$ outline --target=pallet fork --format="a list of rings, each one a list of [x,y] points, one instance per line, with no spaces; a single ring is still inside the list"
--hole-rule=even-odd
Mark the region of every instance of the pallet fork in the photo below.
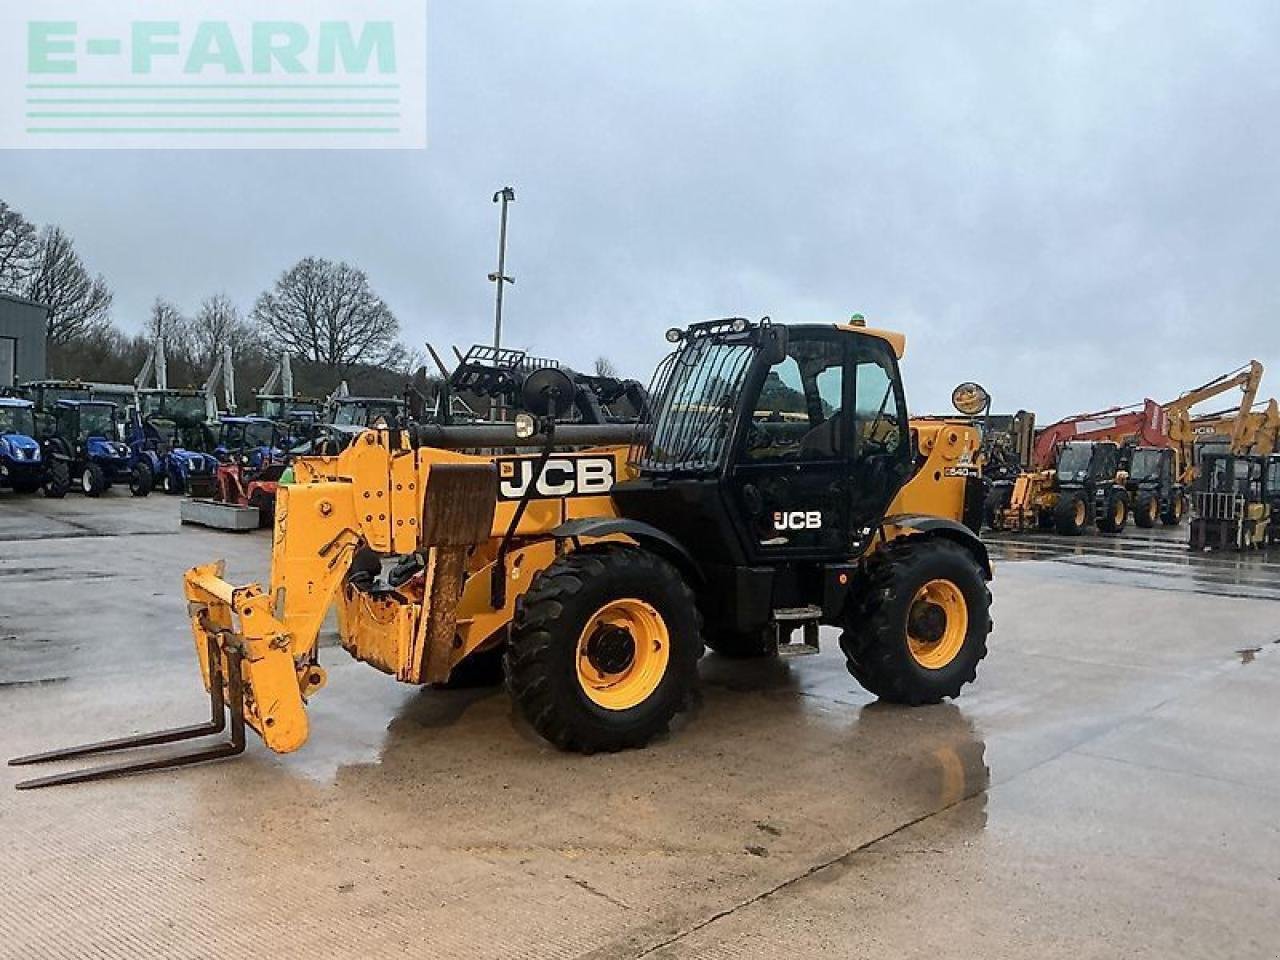
[[[210,720],[204,723],[64,748],[8,760],[9,766],[24,766],[196,739],[223,733],[230,713],[230,740],[197,747],[186,752],[166,754],[82,769],[19,782],[15,788],[24,790],[107,779],[136,773],[184,766],[238,755],[245,750],[245,724],[242,682],[242,655],[238,649],[228,648],[225,693],[221,653],[215,634],[208,637],[208,661],[210,668]]]

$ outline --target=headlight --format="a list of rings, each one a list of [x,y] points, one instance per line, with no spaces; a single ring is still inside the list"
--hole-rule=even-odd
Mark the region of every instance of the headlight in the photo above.
[[[248,465],[250,462],[250,458],[247,456],[242,456],[241,461],[242,465]]]
[[[537,426],[536,422],[532,416],[526,413],[521,413],[516,416],[514,423],[516,437],[520,439],[527,439],[535,435]]]
[[[737,333],[744,333],[749,327],[749,321],[745,318],[735,318],[731,324],[731,331]]]
[[[667,342],[674,344],[679,343],[684,337],[684,332],[678,328],[669,328],[665,335]]]

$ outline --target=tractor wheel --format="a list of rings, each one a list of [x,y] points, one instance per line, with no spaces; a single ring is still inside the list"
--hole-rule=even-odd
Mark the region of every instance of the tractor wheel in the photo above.
[[[678,571],[666,561],[640,548],[613,546],[581,549],[560,558],[535,576],[527,592],[517,600],[505,658],[507,682],[516,705],[539,734],[560,748],[587,753],[641,747],[666,730],[674,715],[685,708],[695,688],[702,646],[700,617],[694,597]]]
[[[1176,526],[1182,523],[1185,512],[1185,499],[1183,494],[1179,493],[1171,497],[1168,506],[1160,518],[1165,526]]]
[[[847,669],[863,687],[885,701],[915,705],[938,703],[944,698],[957,696],[963,686],[975,679],[978,663],[984,658],[991,625],[990,610],[991,596],[976,558],[960,544],[941,539],[911,536],[890,543],[870,558],[867,576],[855,595],[840,643],[847,658]]]
[[[154,475],[149,464],[144,461],[140,461],[131,469],[129,484],[130,493],[135,497],[147,497],[151,492],[154,485]]]
[[[48,466],[43,486],[43,492],[46,498],[55,499],[63,499],[70,488],[69,468],[66,462],[59,460],[53,460]]]
[[[1146,529],[1154,527],[1160,518],[1161,512],[1159,498],[1149,492],[1139,496],[1134,515],[1134,519],[1137,526]]]
[[[1124,491],[1117,489],[1112,489],[1105,497],[1102,513],[1097,522],[1099,530],[1103,533],[1112,534],[1118,534],[1123,531],[1127,523],[1129,511],[1128,498]]]
[[[1054,510],[1054,525],[1058,534],[1066,536],[1079,536],[1089,524],[1090,514],[1090,505],[1083,491],[1060,495]]]
[[[726,630],[720,630],[704,625],[704,641],[707,648],[728,659],[753,659],[777,655],[778,649],[775,629],[772,623],[755,632],[741,632]]]
[[[99,497],[107,488],[104,471],[97,463],[90,463],[86,464],[80,476],[80,489],[87,496],[93,498]]]
[[[273,527],[274,517],[275,499],[264,491],[260,489],[255,489],[249,494],[248,505],[257,507],[259,512],[259,528],[264,529]]]
[[[185,486],[181,476],[175,476],[171,470],[166,467],[162,481],[162,488],[165,493],[171,495],[182,495],[185,491]]]

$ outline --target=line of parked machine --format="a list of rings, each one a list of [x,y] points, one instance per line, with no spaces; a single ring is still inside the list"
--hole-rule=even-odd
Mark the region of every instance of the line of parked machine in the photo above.
[[[344,428],[358,429],[401,411],[403,399],[351,397],[343,384],[325,401],[294,396],[288,358],[283,359],[257,396],[254,414],[236,415],[233,374],[229,357],[224,357],[201,389],[174,389],[167,386],[162,349],[156,349],[132,386],[73,380],[46,380],[22,384],[0,397],[0,486],[59,499],[75,488],[88,497],[98,497],[118,485],[141,498],[155,491],[268,506],[275,486],[290,457],[301,448],[316,449],[345,435]],[[219,410],[218,385],[224,390],[224,406]]]
[[[518,407],[521,383],[529,370],[561,365],[517,351],[475,346],[450,370],[432,349],[441,377],[430,385],[422,370],[401,397],[352,397],[343,382],[326,400],[297,397],[287,355],[255,396],[255,414],[235,415],[233,367],[226,355],[198,391],[168,388],[162,343],[158,345],[132,386],[63,381],[31,382],[0,398],[0,486],[62,498],[73,487],[94,498],[119,483],[137,497],[157,489],[252,515],[250,524],[195,510],[184,518],[237,530],[271,523],[277,483],[287,479],[292,458],[301,454],[337,455],[362,428],[407,417],[418,421],[453,422],[492,419]],[[974,418],[984,437],[976,465],[986,490],[983,515],[970,523],[996,531],[1051,531],[1073,537],[1095,527],[1102,534],[1120,534],[1131,520],[1139,527],[1178,526],[1190,514],[1190,543],[1198,549],[1243,549],[1280,543],[1280,410],[1275,400],[1256,403],[1263,368],[1255,361],[1164,403],[1152,402],[1069,417],[1038,430],[1032,413]],[[574,374],[580,399],[570,418],[593,424],[639,418],[645,403],[643,386],[634,381]],[[1242,391],[1237,407],[1193,417],[1193,407],[1236,388]]]
[[[1073,537],[1092,527],[1104,534],[1119,534],[1131,519],[1140,527],[1177,526],[1190,514],[1190,545],[1197,549],[1246,549],[1280,544],[1280,407],[1275,400],[1256,402],[1264,368],[1254,361],[1162,404],[1149,399],[1138,405],[1072,416],[1037,431],[1033,416],[1025,412],[995,420],[984,436],[983,474],[988,486],[984,522],[993,531],[1048,530]],[[1238,406],[1197,417],[1191,412],[1196,405],[1235,389],[1242,391]]]
[[[255,413],[236,415],[234,371],[229,354],[223,356],[201,389],[169,388],[162,344],[157,344],[132,386],[70,380],[47,380],[23,384],[0,398],[0,486],[59,499],[74,489],[95,498],[118,485],[140,498],[156,489],[185,496],[183,520],[237,531],[271,524],[277,484],[288,479],[291,461],[298,455],[338,455],[363,428],[411,417],[420,422],[460,422],[487,420],[517,406],[524,376],[532,369],[561,366],[554,361],[530,357],[522,351],[475,346],[450,369],[431,351],[442,376],[434,380],[421,370],[400,397],[352,396],[344,381],[324,400],[295,394],[290,359],[284,355],[255,397]],[[599,423],[637,418],[643,405],[643,387],[635,381],[573,374],[582,398],[571,414],[574,420]]]

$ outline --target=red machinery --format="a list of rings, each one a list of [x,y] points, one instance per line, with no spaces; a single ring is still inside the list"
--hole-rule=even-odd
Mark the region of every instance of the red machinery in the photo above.
[[[1042,469],[1052,467],[1056,459],[1056,450],[1060,444],[1073,440],[1090,440],[1124,442],[1135,439],[1140,446],[1163,447],[1171,446],[1170,419],[1164,407],[1151,399],[1146,399],[1140,406],[1116,407],[1093,413],[1076,415],[1052,424],[1038,432],[1033,451],[1032,463],[1035,468]]]

